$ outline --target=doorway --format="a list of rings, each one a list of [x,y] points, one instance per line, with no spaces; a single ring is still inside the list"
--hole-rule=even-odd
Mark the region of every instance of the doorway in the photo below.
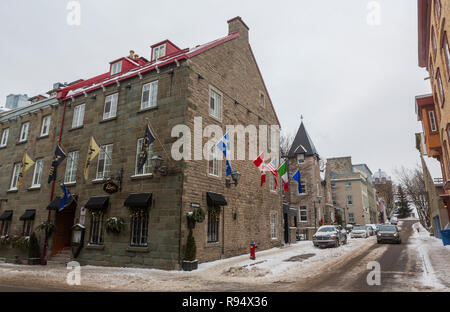
[[[440,220],[439,216],[436,216],[432,219],[434,219],[435,237],[441,239],[441,237],[442,239],[441,234]]]
[[[286,213],[284,213],[284,239],[285,243],[290,243],[289,236],[289,221],[288,214]]]
[[[70,248],[71,246],[72,227],[74,224],[75,213],[75,209],[69,209],[67,208],[60,212],[58,210],[56,213],[55,229],[52,250],[52,256],[54,256],[60,252],[65,248]]]

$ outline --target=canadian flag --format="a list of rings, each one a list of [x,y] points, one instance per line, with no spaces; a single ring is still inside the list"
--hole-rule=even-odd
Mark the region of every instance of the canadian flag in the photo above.
[[[266,170],[264,162],[264,152],[262,152],[254,161],[255,166],[259,168],[261,175],[261,182],[260,186],[261,186],[265,183],[266,179]]]

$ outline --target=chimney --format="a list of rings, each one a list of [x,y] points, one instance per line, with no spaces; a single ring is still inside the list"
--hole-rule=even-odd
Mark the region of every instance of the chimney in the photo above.
[[[242,39],[244,39],[247,43],[249,40],[248,34],[249,28],[246,24],[245,24],[241,18],[241,17],[238,16],[229,20],[228,21],[229,31],[229,35],[236,32],[239,32],[241,40]]]

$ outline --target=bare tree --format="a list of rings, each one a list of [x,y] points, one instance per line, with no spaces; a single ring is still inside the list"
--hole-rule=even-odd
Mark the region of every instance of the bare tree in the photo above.
[[[280,142],[279,140],[280,145],[280,149],[281,155],[282,158],[286,158],[287,156],[294,139],[294,138],[290,133],[282,132],[281,131],[280,138]]]
[[[409,169],[402,167],[400,171],[395,171],[399,179],[400,183],[404,189],[407,196],[409,202],[415,206],[418,213],[421,224],[427,229],[431,229],[429,202],[428,194],[426,190],[425,183],[422,171],[420,167],[416,166],[415,168]]]

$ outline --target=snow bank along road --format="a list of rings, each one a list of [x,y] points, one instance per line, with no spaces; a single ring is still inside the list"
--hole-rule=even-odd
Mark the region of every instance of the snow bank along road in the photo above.
[[[437,283],[431,278],[423,279],[423,266],[415,250],[408,248],[407,241],[412,232],[411,225],[417,221],[404,221],[402,233],[403,245],[378,245],[374,236],[367,239],[349,239],[349,243],[338,248],[319,249],[312,246],[312,241],[303,241],[286,247],[257,252],[257,260],[252,260],[246,255],[200,264],[198,270],[190,272],[129,268],[115,268],[88,266],[81,267],[81,286],[67,286],[66,279],[68,271],[64,266],[35,266],[0,264],[0,286],[23,286],[46,289],[75,290],[135,291],[357,291],[414,290],[434,289],[432,285]],[[379,261],[381,265],[381,286],[367,286],[366,279],[368,272],[367,263],[374,260]],[[424,287],[424,281],[429,284]]]

